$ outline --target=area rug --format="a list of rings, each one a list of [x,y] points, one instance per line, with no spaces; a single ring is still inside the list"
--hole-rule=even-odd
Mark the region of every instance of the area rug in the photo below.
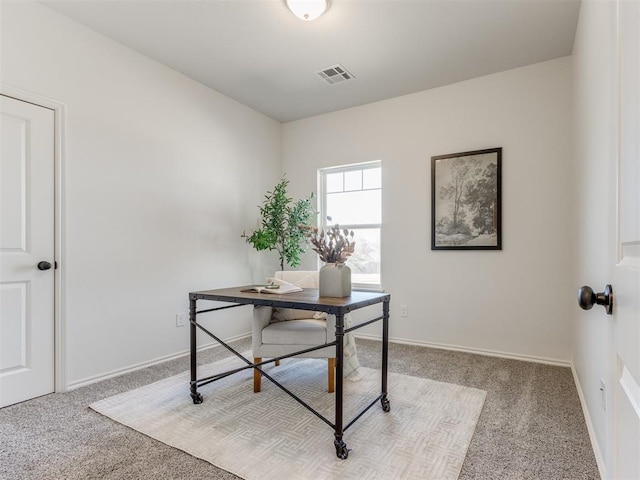
[[[252,372],[248,370],[199,388],[205,402],[195,406],[190,399],[188,372],[94,403],[90,407],[100,413],[166,444],[186,452],[247,480],[317,479],[457,479],[486,396],[485,391],[389,372],[388,388],[391,411],[385,414],[378,403],[346,430],[343,439],[350,450],[347,460],[338,460],[333,443],[334,430],[266,379],[262,383],[262,392],[254,394],[252,390]],[[334,416],[334,395],[326,393],[326,359],[286,359],[278,367],[270,366],[267,372],[333,422]],[[380,393],[380,371],[361,367],[359,373],[344,380],[344,424]],[[199,378],[240,366],[240,359],[230,358],[198,368]]]

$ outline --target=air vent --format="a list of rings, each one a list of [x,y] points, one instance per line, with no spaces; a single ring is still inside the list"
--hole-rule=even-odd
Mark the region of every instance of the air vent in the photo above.
[[[337,64],[332,66],[326,67],[316,72],[323,80],[332,85],[356,78],[340,64]]]

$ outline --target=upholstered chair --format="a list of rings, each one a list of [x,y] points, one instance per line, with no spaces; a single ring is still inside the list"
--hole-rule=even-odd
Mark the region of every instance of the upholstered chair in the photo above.
[[[327,343],[333,342],[335,338],[335,316],[317,312],[293,309],[284,309],[265,306],[255,306],[253,312],[252,339],[253,358],[255,363],[261,362],[263,358],[273,358]],[[318,288],[318,271],[280,271],[275,273],[275,278],[297,285],[303,288]],[[335,371],[335,345],[300,355],[295,357],[327,358],[328,378],[328,393],[334,393]],[[261,373],[254,369],[254,392],[260,392],[261,386]]]

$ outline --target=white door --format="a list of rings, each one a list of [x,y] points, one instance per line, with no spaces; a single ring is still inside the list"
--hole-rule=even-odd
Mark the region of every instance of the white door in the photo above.
[[[0,95],[0,407],[15,403],[54,391],[54,268],[42,270],[37,267],[40,262],[48,262],[54,266],[54,111],[49,109]],[[47,268],[43,263],[39,268]]]
[[[615,439],[615,476],[620,479],[640,479],[640,1],[618,1],[619,123],[617,205],[617,231],[611,242],[616,248],[617,263],[613,268],[611,281],[615,298],[613,322],[616,359],[616,375],[614,421]]]

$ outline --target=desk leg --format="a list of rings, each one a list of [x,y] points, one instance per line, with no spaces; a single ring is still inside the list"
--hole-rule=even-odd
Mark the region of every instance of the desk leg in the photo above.
[[[388,352],[389,330],[389,301],[385,301],[383,304],[383,330],[382,353],[382,364],[381,368],[382,372],[382,377],[381,381],[382,391],[381,402],[383,411],[388,412],[390,411],[390,404],[387,398],[388,390],[387,380],[388,376]]]
[[[344,319],[344,315],[336,315],[336,329],[335,333],[336,341],[336,367],[335,378],[336,382],[335,391],[335,436],[334,445],[336,449],[336,453],[339,458],[344,459],[348,458],[348,449],[342,439],[343,435],[343,374],[344,366],[343,361]]]
[[[196,307],[197,299],[190,299],[189,315],[190,321],[190,390],[190,394],[194,404],[199,404],[203,402],[203,398],[201,394],[197,392],[197,342],[196,313]]]

